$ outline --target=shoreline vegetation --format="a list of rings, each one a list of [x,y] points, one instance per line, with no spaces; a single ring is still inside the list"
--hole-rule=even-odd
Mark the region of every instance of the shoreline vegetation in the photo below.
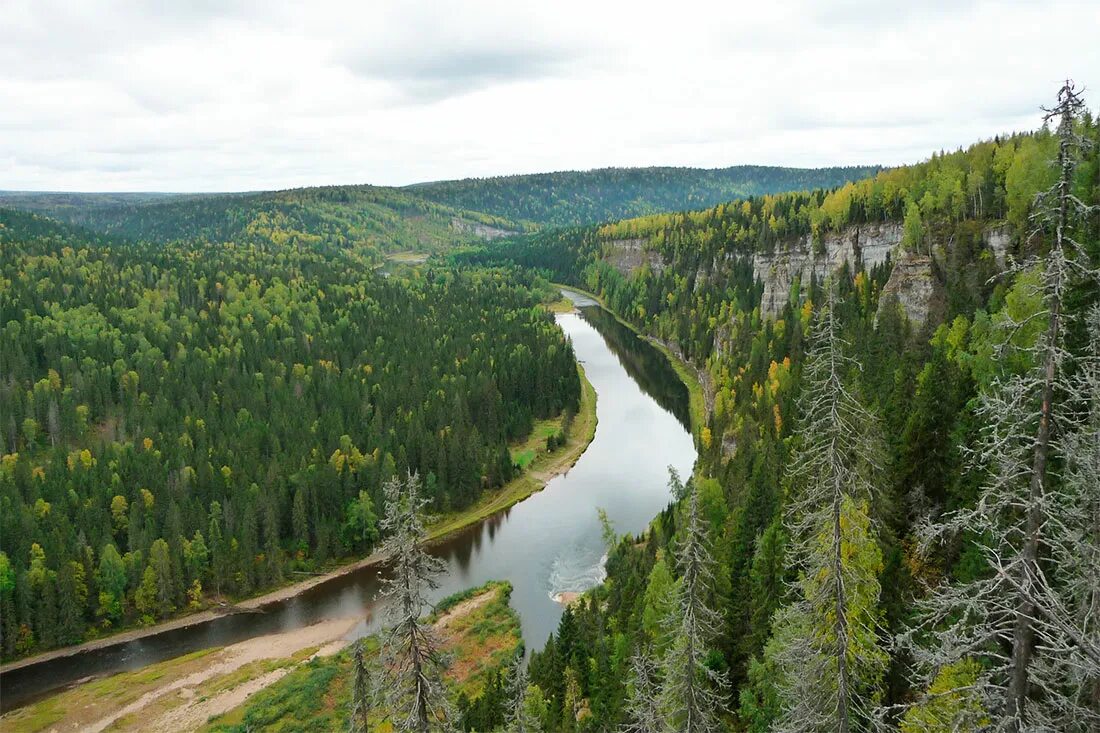
[[[429,526],[428,544],[436,543],[514,505],[544,488],[554,478],[567,472],[579,459],[594,438],[597,422],[596,406],[597,396],[582,367],[577,363],[582,389],[579,409],[573,420],[564,445],[549,453],[544,450],[535,454],[522,473],[499,489],[485,495],[475,504],[461,511],[440,517]],[[263,607],[288,600],[317,586],[383,562],[386,556],[376,550],[360,560],[335,566],[315,575],[233,603],[190,613],[149,626],[128,629],[76,645],[50,650],[0,665],[0,675],[42,663],[138,640],[144,638],[209,622],[225,615],[262,612]],[[554,419],[539,422],[524,445],[528,443],[543,430],[552,425],[560,429],[562,416]]]
[[[621,316],[608,306],[604,299],[597,294],[576,286],[559,283],[552,283],[555,287],[579,293],[595,301],[621,324],[662,353],[668,360],[678,376],[688,390],[692,434],[698,440],[701,429],[707,424],[708,402],[704,387],[697,369],[681,357],[665,343],[642,332],[634,325],[625,320]]]
[[[300,722],[310,721],[318,726],[333,722],[324,717],[342,713],[350,686],[352,642],[346,638],[359,619],[349,617],[326,620],[301,628],[261,636],[224,646],[206,649],[144,667],[93,680],[4,715],[3,730],[22,733],[47,729],[114,730],[236,730],[277,709],[280,715],[291,714],[278,706],[289,705]],[[448,685],[472,698],[482,693],[494,673],[511,660],[522,645],[519,617],[509,603],[511,587],[507,582],[493,581],[442,600],[428,620],[442,637],[444,649],[455,657],[446,674]],[[300,689],[313,690],[318,679],[325,682],[325,695],[298,695]],[[370,654],[377,652],[377,638],[366,637],[364,644]]]

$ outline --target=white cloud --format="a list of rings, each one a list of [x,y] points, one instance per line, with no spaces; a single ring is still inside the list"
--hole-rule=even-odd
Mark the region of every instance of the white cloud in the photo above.
[[[937,2],[898,4],[865,1],[732,3],[465,2],[280,3],[248,0],[232,3],[165,3],[8,1],[0,58],[0,189],[107,190],[249,190],[332,183],[400,184],[431,179],[617,165],[816,165],[907,162],[984,137],[1038,125],[1038,110],[1066,75],[1100,88],[1100,16],[1091,0],[1056,0],[1050,3]],[[1074,43],[1053,30],[1063,21],[1074,29]],[[1096,108],[1100,92],[1086,95]]]

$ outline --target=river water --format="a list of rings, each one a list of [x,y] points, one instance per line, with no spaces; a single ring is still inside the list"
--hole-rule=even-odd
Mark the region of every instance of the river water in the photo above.
[[[697,456],[688,426],[688,392],[663,355],[587,297],[567,291],[580,312],[557,315],[558,324],[572,340],[576,354],[597,394],[598,427],[593,441],[572,469],[550,481],[545,489],[505,511],[452,536],[431,548],[448,565],[434,599],[492,580],[509,580],[513,586],[511,603],[520,615],[526,648],[539,650],[556,628],[564,607],[554,599],[559,593],[589,589],[603,580],[604,551],[596,508],[603,507],[619,533],[638,533],[669,503],[668,466],[687,476]],[[5,712],[84,678],[133,669],[201,649],[228,644],[263,634],[289,630],[327,619],[357,616],[364,618],[351,633],[352,637],[376,631],[381,617],[378,606],[379,569],[367,568],[316,586],[297,597],[263,607],[264,613],[225,616],[209,622],[16,670],[0,676],[0,704]]]

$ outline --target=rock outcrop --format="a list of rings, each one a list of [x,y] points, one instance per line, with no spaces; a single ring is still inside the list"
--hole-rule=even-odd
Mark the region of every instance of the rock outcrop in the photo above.
[[[880,296],[878,312],[880,317],[886,308],[901,307],[911,324],[918,329],[930,320],[940,320],[946,311],[946,297],[944,287],[936,272],[933,259],[929,256],[903,252],[898,257],[893,266],[890,277]]]
[[[828,232],[823,235],[820,245],[815,249],[811,235],[806,235],[772,254],[756,253],[753,257],[754,276],[764,285],[760,314],[767,318],[774,318],[787,303],[791,287],[796,277],[800,279],[803,293],[814,275],[820,281],[847,263],[852,270],[870,269],[885,262],[902,240],[901,224],[885,223],[846,227],[839,232]]]
[[[641,238],[611,240],[604,243],[604,258],[616,269],[625,276],[629,276],[644,266],[648,264],[655,273],[663,272],[665,265],[662,255],[658,251],[647,249],[647,240]]]
[[[513,235],[518,233],[513,231],[491,226],[478,222],[465,220],[458,217],[453,217],[451,223],[453,229],[460,233],[469,234],[489,240]]]
[[[988,229],[984,232],[983,237],[985,244],[989,247],[993,254],[997,265],[1002,268],[1006,266],[1007,253],[1012,241],[1012,236],[1008,224]]]

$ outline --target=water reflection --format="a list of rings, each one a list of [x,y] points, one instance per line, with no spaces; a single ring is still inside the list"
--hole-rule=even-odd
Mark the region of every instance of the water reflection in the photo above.
[[[510,509],[433,546],[432,552],[445,560],[448,570],[434,599],[495,579],[509,580],[513,585],[512,604],[521,617],[524,640],[529,648],[540,648],[559,621],[563,607],[551,597],[558,592],[588,588],[602,579],[604,549],[595,509],[603,506],[619,532],[639,533],[669,501],[666,485],[669,464],[687,474],[696,456],[688,428],[687,391],[662,355],[600,308],[587,305],[580,314],[560,314],[557,321],[573,341],[575,351],[597,393],[598,426],[595,439],[568,474],[551,479],[546,489]],[[326,619],[354,616],[363,618],[351,633],[352,637],[374,632],[382,621],[378,601],[381,568],[365,568],[311,588],[295,598],[266,606],[263,613],[228,616],[195,626],[60,659],[2,675],[2,707],[7,710],[85,677],[133,669],[200,649],[232,643],[263,634],[297,628]]]

